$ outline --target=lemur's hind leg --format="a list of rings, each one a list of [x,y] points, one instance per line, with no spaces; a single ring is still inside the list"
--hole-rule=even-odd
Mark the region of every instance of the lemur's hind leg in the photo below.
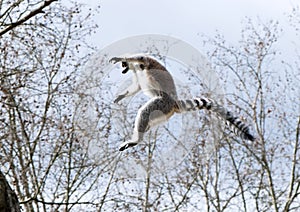
[[[175,101],[169,97],[167,96],[161,97],[163,96],[159,96],[151,99],[144,105],[139,109],[135,120],[135,124],[132,137],[131,140],[125,142],[120,145],[119,150],[120,151],[122,151],[130,147],[132,147],[138,144],[143,138],[144,133],[146,132],[152,127],[167,120],[173,115],[175,107]]]

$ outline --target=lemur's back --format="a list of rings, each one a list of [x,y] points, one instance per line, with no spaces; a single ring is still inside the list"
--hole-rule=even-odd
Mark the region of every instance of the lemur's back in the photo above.
[[[177,94],[175,84],[173,78],[166,68],[160,64],[160,63],[153,59],[149,57],[148,59],[149,61],[149,65],[147,68],[147,76],[151,85],[152,86],[160,91],[162,91],[170,96],[175,100],[177,100]]]

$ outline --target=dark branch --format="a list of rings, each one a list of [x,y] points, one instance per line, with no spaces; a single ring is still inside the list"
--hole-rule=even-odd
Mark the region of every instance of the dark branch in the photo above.
[[[91,205],[98,206],[99,204],[91,202],[78,202],[80,201],[76,202],[49,202],[41,200],[35,197],[33,197],[29,199],[19,203],[22,204],[26,204],[30,202],[36,202],[41,203],[45,205],[56,205],[60,206],[69,205]]]
[[[43,13],[43,9],[48,6],[55,1],[58,1],[56,0],[46,0],[43,5],[42,5],[38,8],[32,11],[27,15],[19,20],[15,22],[10,24],[9,26],[4,29],[0,31],[0,37],[14,28],[20,25],[28,20],[33,17],[40,13]]]

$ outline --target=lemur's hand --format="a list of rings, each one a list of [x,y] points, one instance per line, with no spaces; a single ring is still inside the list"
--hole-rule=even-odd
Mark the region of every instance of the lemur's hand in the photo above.
[[[109,62],[114,64],[118,62],[122,61],[122,58],[118,57],[114,57],[110,59]]]
[[[126,97],[125,95],[119,95],[114,101],[114,103],[117,103],[122,99]]]
[[[122,67],[126,68],[122,71],[122,75],[123,74],[127,73],[129,69],[128,64],[126,61],[124,61],[123,62],[124,58],[114,57],[110,59],[109,62],[114,64],[118,62],[122,61]]]
[[[128,92],[128,90],[126,93],[119,95],[118,96],[114,101],[114,103],[118,103],[119,101],[127,96]]]

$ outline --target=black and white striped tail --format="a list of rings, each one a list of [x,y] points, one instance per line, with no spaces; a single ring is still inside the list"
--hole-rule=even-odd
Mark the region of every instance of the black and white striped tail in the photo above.
[[[215,113],[225,121],[226,125],[228,125],[234,133],[242,138],[247,140],[254,141],[255,137],[250,133],[250,130],[248,126],[237,117],[225,108],[217,103],[217,102],[209,98],[199,97],[200,98],[196,98],[188,100],[178,100],[177,103],[179,110],[179,112],[191,111],[205,109],[212,111]]]

